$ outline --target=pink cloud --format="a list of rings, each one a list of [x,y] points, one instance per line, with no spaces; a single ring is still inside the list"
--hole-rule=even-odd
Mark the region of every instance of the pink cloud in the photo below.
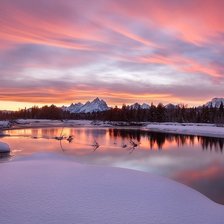
[[[133,102],[141,98],[147,101],[177,101],[189,98],[188,102],[192,103],[200,101],[197,90],[190,92],[182,88],[183,83],[175,84],[168,84],[176,81],[176,76],[182,76],[182,80],[187,81],[189,76],[196,78],[192,81],[192,89],[196,89],[200,79],[208,81],[203,87],[203,93],[211,93],[205,96],[206,99],[214,94],[222,94],[224,65],[222,58],[224,51],[224,18],[223,14],[224,2],[220,0],[215,1],[209,0],[186,0],[182,1],[170,0],[147,0],[98,0],[94,1],[80,0],[41,0],[37,1],[27,0],[2,0],[0,11],[0,80],[1,94],[0,101],[48,102],[57,102],[61,103],[70,101],[75,94],[80,99],[86,99],[96,93],[100,96],[107,95],[112,104],[119,102]],[[71,79],[71,83],[77,84],[66,89],[66,95],[62,95],[65,90],[57,90],[58,86],[52,82],[49,86],[43,87],[43,82],[37,78],[49,69],[48,80],[55,80],[66,87],[61,77],[66,80]],[[150,79],[150,74],[161,76],[168,81],[161,84]],[[27,80],[34,83],[36,88],[24,84]],[[137,85],[138,91],[131,87]],[[163,72],[164,66],[168,72]],[[88,85],[88,90],[82,86]],[[145,81],[141,81],[144,75]],[[76,87],[81,84],[82,88]],[[10,82],[7,77],[11,77]]]
[[[190,42],[197,43],[199,44],[210,40],[217,33],[224,32],[224,21],[223,12],[224,2],[221,0],[216,0],[215,2],[212,0],[184,0],[180,2],[173,0],[170,1],[162,0],[155,1],[151,0],[146,1],[142,0],[137,1],[131,0],[129,1],[123,0],[119,1],[114,1],[111,3],[115,9],[115,11],[124,16],[129,18],[130,20],[141,19],[146,25],[151,23],[155,24],[161,28],[166,30],[182,39],[182,38]]]

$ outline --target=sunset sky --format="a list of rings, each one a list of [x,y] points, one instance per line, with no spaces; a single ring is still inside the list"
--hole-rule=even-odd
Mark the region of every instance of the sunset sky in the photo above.
[[[197,105],[202,104],[214,97],[223,97],[224,89],[224,0],[218,0],[64,0],[0,0],[0,109],[15,109],[45,104],[68,105],[72,102],[91,100],[97,96],[107,101],[109,105],[118,105],[137,102],[156,103],[184,103],[190,105]]]

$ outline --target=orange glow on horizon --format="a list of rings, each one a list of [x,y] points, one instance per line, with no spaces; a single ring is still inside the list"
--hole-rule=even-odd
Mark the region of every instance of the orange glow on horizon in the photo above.
[[[182,104],[184,103],[190,107],[191,106],[195,106],[202,105],[207,101],[197,101],[191,100],[193,101],[187,101],[184,99],[179,99],[174,97],[172,98],[167,98],[151,96],[144,96],[146,97],[137,96],[128,98],[122,98],[121,97],[119,101],[115,100],[117,99],[113,100],[113,97],[107,98],[109,97],[103,97],[106,95],[98,95],[99,98],[104,100],[107,102],[108,106],[113,107],[117,106],[120,107],[124,104],[128,105],[136,103],[136,102],[141,103],[146,103],[150,105],[152,102],[155,106],[159,103],[163,103],[165,105],[169,103],[178,104],[178,102]],[[31,101],[25,102],[27,101],[0,101],[0,110],[13,110],[15,111],[20,109],[29,108],[36,106],[41,107],[47,105],[51,105],[53,104],[60,107],[64,105],[68,106],[72,103],[79,103],[77,102],[85,103],[94,99],[94,97],[87,97],[90,95],[86,96],[86,100],[82,98],[84,97],[82,96],[79,100],[79,98],[69,101],[59,102],[59,103],[54,101],[50,102],[32,102],[32,98]]]

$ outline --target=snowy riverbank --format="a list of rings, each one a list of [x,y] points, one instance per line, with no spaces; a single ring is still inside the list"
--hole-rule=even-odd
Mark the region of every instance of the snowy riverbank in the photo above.
[[[173,123],[169,122],[165,123],[160,123],[138,122],[140,123],[132,122],[133,123],[127,122],[116,122],[102,121],[80,120],[63,120],[65,121],[57,120],[44,120],[26,119],[28,120],[22,119],[17,119],[14,123],[6,121],[0,121],[0,129],[13,129],[28,128],[51,127],[125,127],[142,129],[151,131],[156,132],[161,132],[178,134],[195,135],[203,136],[214,137],[224,138],[224,127],[220,127],[214,124],[189,123]]]
[[[182,123],[184,124],[178,123],[154,123],[150,124],[147,124],[145,128],[148,130],[158,132],[172,133],[177,134],[194,135],[211,137],[215,137],[224,138],[224,127],[217,127],[216,125],[212,124],[206,124],[186,123]]]
[[[1,199],[0,208],[0,224],[30,223],[35,224],[43,223],[50,224],[65,223],[94,224],[109,223],[107,224],[128,223],[132,224],[141,223],[141,224],[160,223],[173,224],[178,223],[187,224],[192,223],[215,224],[222,224],[224,219],[224,206],[219,205],[211,201],[199,193],[183,185],[165,178],[159,177],[145,173],[123,169],[93,166],[79,164],[66,157],[60,157],[50,154],[39,154],[19,160],[0,164],[1,168],[0,177],[1,181],[0,194]]]

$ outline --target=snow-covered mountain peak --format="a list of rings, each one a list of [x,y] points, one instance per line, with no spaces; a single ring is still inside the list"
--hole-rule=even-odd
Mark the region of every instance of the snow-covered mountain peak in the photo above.
[[[142,106],[138,103],[135,103],[131,105],[130,108],[133,109],[138,109]]]
[[[70,106],[66,108],[66,111],[69,111],[71,113],[88,113],[104,111],[108,110],[109,108],[107,104],[104,100],[100,100],[97,96],[92,102],[88,101],[84,104],[80,103],[71,104]]]
[[[101,102],[101,101],[98,97],[96,98],[91,102],[93,102],[98,103],[96,102]]]
[[[142,109],[149,109],[150,107],[148,104],[144,103],[142,105],[136,102],[136,103],[133,104],[128,107],[131,109],[135,109],[133,110]]]
[[[224,98],[213,98],[213,99],[205,104],[205,108],[206,107],[212,108],[211,107],[215,108],[219,108],[222,103],[224,106]]]
[[[171,103],[168,104],[164,107],[167,109],[176,109],[178,106]]]
[[[149,109],[150,107],[148,104],[144,103],[141,105],[141,109]]]
[[[83,104],[79,102],[79,103],[72,104],[74,103],[72,103],[69,107],[65,108],[67,107],[63,107],[63,110],[69,111],[71,113],[78,113],[78,112],[83,105]]]

